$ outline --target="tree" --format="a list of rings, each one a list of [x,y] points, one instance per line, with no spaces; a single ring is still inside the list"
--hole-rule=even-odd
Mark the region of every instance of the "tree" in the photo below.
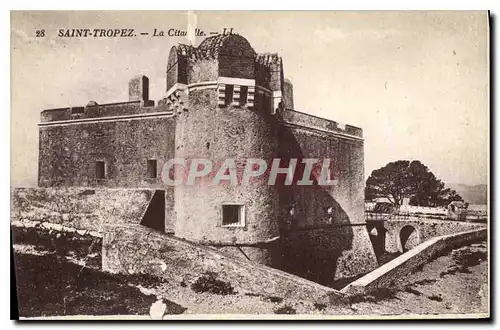
[[[385,197],[392,203],[398,206],[402,204],[404,198],[410,198],[410,205],[429,206],[444,206],[453,200],[463,201],[462,197],[456,193],[456,191],[445,188],[445,184],[440,180],[423,164],[417,160],[412,162],[405,160],[388,163],[387,165],[372,172],[366,183],[365,198],[370,200],[379,197]]]
[[[389,163],[384,167],[374,170],[367,180],[366,184],[365,197],[371,199],[379,197],[385,197],[392,203],[396,205],[401,205],[404,198],[406,197],[410,197],[411,193],[411,184],[408,169],[410,162],[401,160],[399,161]]]

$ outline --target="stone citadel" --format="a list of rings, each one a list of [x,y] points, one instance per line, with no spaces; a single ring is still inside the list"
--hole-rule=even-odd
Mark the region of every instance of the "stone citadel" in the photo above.
[[[235,33],[208,37],[196,47],[182,44],[172,47],[167,60],[165,97],[157,102],[149,99],[149,82],[146,76],[134,77],[129,83],[129,101],[101,105],[91,100],[86,106],[43,110],[39,127],[39,187],[93,187],[105,189],[155,188],[161,198],[155,200],[156,221],[149,226],[195,243],[211,246],[237,257],[267,265],[325,284],[340,278],[348,278],[376,269],[377,262],[364,221],[364,143],[361,129],[304,113],[294,109],[292,82],[285,78],[282,58],[276,53],[257,53],[245,38]],[[204,158],[220,164],[227,158],[243,160],[236,165],[244,168],[244,160],[255,158],[266,160],[269,165],[275,159],[331,158],[331,174],[337,183],[332,186],[268,185],[265,181],[255,180],[246,185],[191,185],[165,186],[161,178],[163,163],[172,158],[194,159]]]

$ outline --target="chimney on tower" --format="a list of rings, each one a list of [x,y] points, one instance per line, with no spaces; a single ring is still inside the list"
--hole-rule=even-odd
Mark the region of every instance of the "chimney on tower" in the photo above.
[[[139,75],[132,78],[129,82],[129,101],[142,101],[145,105],[150,103],[149,100],[149,78],[143,75]]]

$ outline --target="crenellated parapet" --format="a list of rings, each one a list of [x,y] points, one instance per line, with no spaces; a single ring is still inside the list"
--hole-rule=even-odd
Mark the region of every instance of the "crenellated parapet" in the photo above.
[[[166,83],[167,90],[165,98],[169,99],[174,93],[179,93],[182,97],[185,105],[185,99],[189,100],[189,94],[194,91],[204,89],[215,89],[219,107],[239,107],[274,114],[279,107],[286,108],[293,108],[293,93],[291,88],[286,88],[281,57],[275,53],[269,53],[257,54],[248,41],[242,36],[235,34],[226,34],[207,38],[197,47],[186,45],[180,45],[172,47],[168,58]],[[288,93],[285,103],[285,89]],[[287,86],[291,86],[289,80]]]
[[[258,85],[273,91],[277,91],[282,90],[283,82],[284,81],[283,74],[283,67],[282,58],[276,53],[263,53],[257,55],[256,60],[256,78]]]

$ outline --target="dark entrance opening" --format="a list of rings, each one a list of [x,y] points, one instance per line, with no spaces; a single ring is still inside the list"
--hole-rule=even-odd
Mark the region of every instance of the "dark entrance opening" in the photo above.
[[[165,232],[165,190],[155,190],[148,206],[145,212],[140,224],[149,228],[159,230]]]

